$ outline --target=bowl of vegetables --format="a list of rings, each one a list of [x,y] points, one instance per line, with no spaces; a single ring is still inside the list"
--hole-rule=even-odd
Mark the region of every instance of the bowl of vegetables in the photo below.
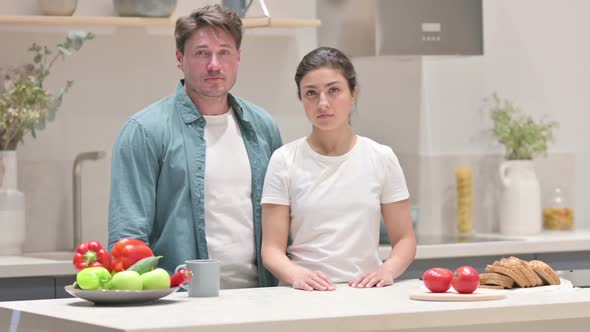
[[[162,256],[155,256],[150,248],[142,241],[135,239],[122,239],[114,245],[111,254],[97,241],[90,241],[79,244],[73,259],[74,266],[78,270],[74,284],[65,287],[66,292],[76,297],[101,305],[138,304],[152,302],[176,292],[182,284],[191,280],[192,271],[184,269],[179,271],[171,276],[166,270],[158,267],[158,263]]]

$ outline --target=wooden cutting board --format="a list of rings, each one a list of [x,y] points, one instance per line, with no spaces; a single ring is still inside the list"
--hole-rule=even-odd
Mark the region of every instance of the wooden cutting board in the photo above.
[[[478,288],[474,293],[468,294],[462,294],[458,293],[452,288],[445,293],[433,293],[424,288],[420,287],[416,292],[410,294],[410,298],[415,300],[430,301],[485,301],[502,299],[506,297],[506,291],[504,290]]]

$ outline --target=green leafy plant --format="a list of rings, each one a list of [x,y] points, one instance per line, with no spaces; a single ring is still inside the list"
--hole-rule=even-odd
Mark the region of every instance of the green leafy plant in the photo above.
[[[491,132],[492,136],[506,148],[506,160],[529,160],[536,156],[541,155],[546,156],[549,143],[554,141],[553,131],[558,127],[558,122],[552,121],[540,120],[536,122],[529,116],[524,114],[511,100],[501,99],[495,92],[492,96],[484,99],[485,106],[489,112],[493,125]]]
[[[74,81],[67,81],[64,87],[56,93],[52,93],[44,88],[43,84],[55,62],[59,59],[63,60],[82,48],[85,42],[94,38],[93,33],[83,32],[69,32],[64,42],[56,46],[58,52],[54,52],[47,47],[34,43],[29,49],[33,56],[32,63],[28,63],[18,67],[0,68],[0,150],[15,150],[18,144],[22,141],[24,136],[30,132],[33,137],[37,137],[37,131],[45,128],[47,121],[54,121],[56,113],[62,103],[63,96],[71,87]]]

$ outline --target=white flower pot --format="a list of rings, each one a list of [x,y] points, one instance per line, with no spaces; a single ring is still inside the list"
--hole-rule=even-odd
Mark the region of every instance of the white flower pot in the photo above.
[[[17,181],[18,177],[17,166],[17,152],[14,150],[0,150],[0,191],[18,191]]]
[[[18,191],[17,182],[17,155],[15,150],[9,151],[0,151],[0,231],[0,255],[21,255],[25,238],[25,196],[22,192]]]
[[[501,164],[499,169],[502,188],[502,192],[500,204],[500,233],[507,235],[527,235],[536,234],[542,231],[542,216],[540,187],[538,179],[535,172],[533,162],[529,160],[515,160],[511,161],[506,161]]]
[[[0,229],[2,230],[0,233],[0,256],[13,255],[20,255],[22,254],[25,237],[25,197],[23,193],[18,191],[4,191],[0,193]]]

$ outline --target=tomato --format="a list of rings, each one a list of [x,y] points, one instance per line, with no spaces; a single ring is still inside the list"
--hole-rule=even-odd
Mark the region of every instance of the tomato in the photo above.
[[[431,292],[436,293],[443,293],[447,291],[450,287],[453,279],[453,272],[448,269],[437,267],[427,270],[423,275],[423,281],[425,285]]]
[[[479,287],[480,277],[477,271],[473,267],[469,266],[462,266],[457,268],[454,274],[452,284],[453,288],[459,293],[464,294],[468,294],[472,293]]]

